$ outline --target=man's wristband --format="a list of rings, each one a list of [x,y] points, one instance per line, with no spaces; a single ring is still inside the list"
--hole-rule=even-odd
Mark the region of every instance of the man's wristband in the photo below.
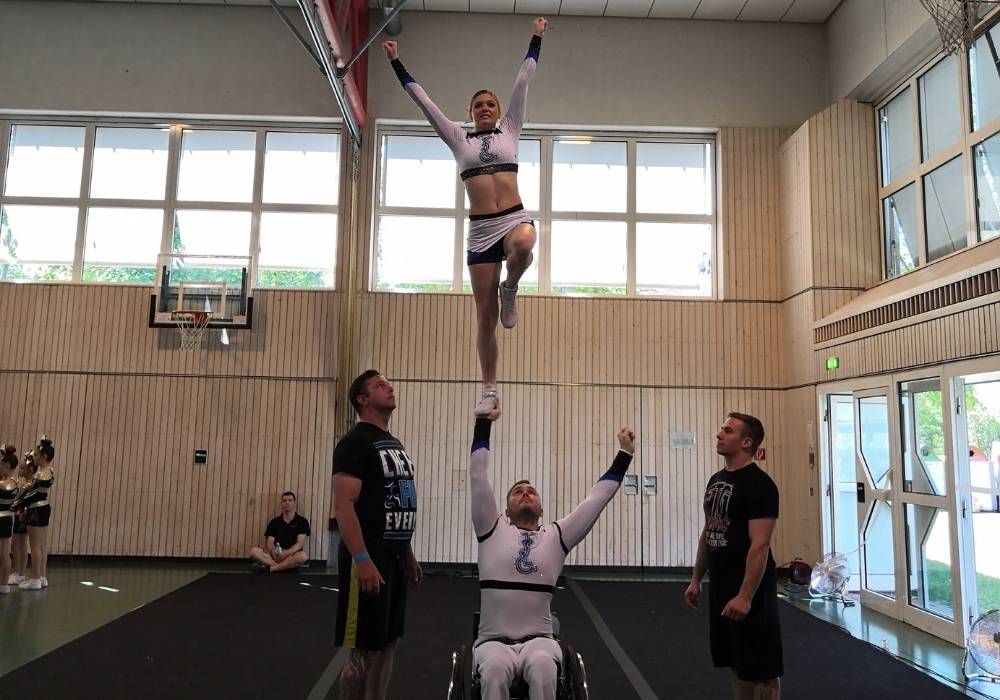
[[[365,551],[353,556],[353,560],[357,565],[364,561],[370,559],[369,553],[366,551]]]

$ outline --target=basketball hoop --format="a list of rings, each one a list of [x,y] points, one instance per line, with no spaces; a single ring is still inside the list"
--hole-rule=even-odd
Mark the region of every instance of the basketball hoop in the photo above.
[[[934,20],[939,32],[943,50],[948,53],[957,54],[964,52],[973,46],[975,39],[974,30],[979,17],[980,5],[994,5],[998,4],[997,0],[920,0],[921,4]]]
[[[202,338],[212,316],[210,311],[176,310],[170,313],[171,319],[179,331],[181,340],[179,350],[184,351],[191,351],[196,349],[200,346]]]

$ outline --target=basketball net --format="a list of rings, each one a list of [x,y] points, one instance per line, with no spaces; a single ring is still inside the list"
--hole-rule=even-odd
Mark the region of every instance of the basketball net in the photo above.
[[[213,313],[206,311],[171,311],[171,319],[179,330],[181,343],[179,347],[180,351],[192,351],[200,347],[202,338]]]
[[[921,4],[934,20],[939,32],[943,50],[948,53],[959,54],[971,48],[975,40],[974,30],[979,14],[980,5],[993,5],[997,4],[996,0],[920,0]]]

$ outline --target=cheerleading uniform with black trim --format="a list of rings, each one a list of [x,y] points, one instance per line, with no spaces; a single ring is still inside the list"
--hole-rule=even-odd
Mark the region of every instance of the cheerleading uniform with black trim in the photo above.
[[[463,180],[482,175],[518,171],[518,138],[524,123],[528,86],[537,66],[542,38],[533,34],[526,56],[516,77],[507,111],[492,130],[467,132],[460,123],[450,121],[408,72],[398,58],[393,60],[391,64],[403,88],[428,120],[435,131],[450,149],[456,160]],[[523,205],[519,204],[509,209],[495,213],[470,216],[468,244],[468,264],[503,260],[502,240],[518,224],[535,224],[524,212]]]
[[[474,661],[478,667],[501,658],[517,664],[517,655],[496,645],[531,649],[533,640],[546,639],[556,662],[559,658],[559,648],[553,637],[551,602],[557,581],[569,552],[587,536],[606,506],[616,494],[632,460],[632,455],[620,449],[608,470],[596,483],[588,496],[568,515],[534,531],[517,528],[505,514],[498,513],[496,497],[489,479],[490,452],[489,441],[491,421],[481,417],[476,424],[470,460],[470,483],[473,524],[478,543],[478,567],[481,593],[479,634],[474,647]],[[549,671],[553,694],[555,689],[553,667]],[[484,686],[484,700],[490,698]],[[501,692],[502,683],[494,691]]]
[[[15,518],[14,507],[14,503],[19,492],[19,485],[17,481],[14,477],[7,477],[0,480],[0,539],[6,539],[12,536]]]
[[[27,516],[26,520],[29,527],[48,527],[51,514],[51,506],[49,502],[49,490],[54,483],[54,473],[50,468],[46,467],[40,469],[35,473],[34,478],[23,496],[21,501],[26,511]]]

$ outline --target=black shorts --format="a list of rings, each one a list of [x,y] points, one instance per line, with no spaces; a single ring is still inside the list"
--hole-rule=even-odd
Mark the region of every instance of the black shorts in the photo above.
[[[506,258],[506,254],[504,248],[505,237],[500,239],[484,251],[475,252],[473,251],[467,251],[467,266],[478,264],[503,262]]]
[[[762,682],[783,676],[783,658],[775,575],[772,571],[766,573],[752,601],[749,615],[742,621],[736,622],[721,616],[721,612],[732,596],[720,591],[718,596],[713,594],[710,586],[710,646],[714,666],[732,668],[741,681]]]
[[[379,552],[369,549],[372,559],[385,582],[377,596],[368,595],[361,592],[356,581],[357,566],[342,542],[338,551],[338,569],[340,582],[335,641],[335,646],[370,651],[380,651],[403,634],[407,592],[407,584],[402,550]]]
[[[14,520],[13,529],[13,534],[20,535],[27,535],[27,522],[19,517],[15,516]]]
[[[6,539],[11,538],[14,525],[14,516],[7,516],[5,517],[0,517],[0,539]]]
[[[51,514],[51,505],[40,506],[40,507],[27,509],[27,525],[31,527],[48,527]]]

